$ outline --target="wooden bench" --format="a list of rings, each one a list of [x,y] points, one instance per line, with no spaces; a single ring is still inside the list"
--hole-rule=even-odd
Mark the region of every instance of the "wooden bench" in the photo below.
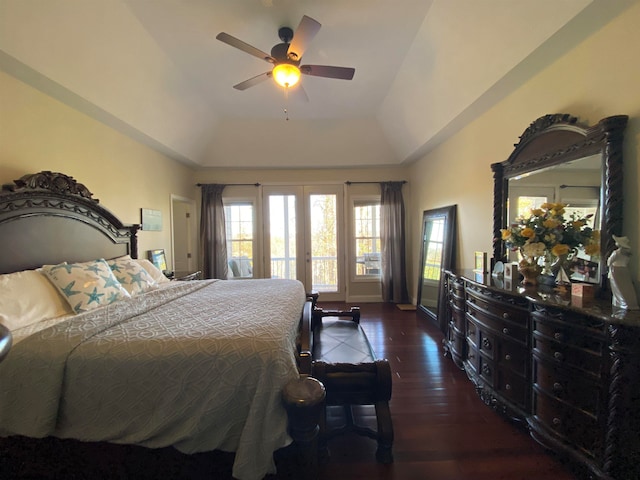
[[[320,418],[320,448],[326,451],[328,440],[346,430],[350,430],[377,440],[376,459],[382,463],[392,463],[393,426],[389,406],[392,389],[392,380],[390,367],[387,359],[378,359],[360,323],[360,307],[353,307],[348,311],[325,310],[315,307],[312,317],[312,376],[323,383],[326,392],[325,405],[325,413]],[[377,430],[358,425],[354,422],[352,405],[375,405]],[[344,426],[329,430],[327,419],[327,407],[340,406],[344,409],[346,421]]]

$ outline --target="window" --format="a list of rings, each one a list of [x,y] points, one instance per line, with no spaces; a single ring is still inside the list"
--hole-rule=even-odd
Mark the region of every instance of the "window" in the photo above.
[[[233,201],[231,202],[225,202],[225,220],[227,245],[228,275],[229,278],[253,278],[254,244],[254,208],[252,202],[246,202]]]
[[[369,277],[379,277],[381,265],[380,246],[380,204],[379,199],[369,200],[354,200],[354,218],[355,256],[355,268],[354,270],[356,278]]]
[[[425,243],[428,247],[424,253],[423,280],[430,280],[437,283],[440,279],[440,275],[442,267],[442,254],[444,246],[444,238],[445,218],[438,218],[433,220],[425,232]]]

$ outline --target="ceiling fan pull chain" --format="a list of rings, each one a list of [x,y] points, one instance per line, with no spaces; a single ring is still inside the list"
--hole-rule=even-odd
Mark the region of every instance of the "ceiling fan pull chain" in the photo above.
[[[284,110],[285,118],[286,121],[289,121],[288,110],[287,105],[288,107],[288,100],[289,94],[288,96],[289,88],[289,84],[285,84],[284,92],[285,100],[285,106]]]

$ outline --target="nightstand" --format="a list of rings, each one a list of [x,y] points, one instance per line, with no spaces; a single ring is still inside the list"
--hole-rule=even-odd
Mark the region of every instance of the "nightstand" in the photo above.
[[[174,273],[174,280],[182,281],[201,280],[202,278],[202,273],[199,269],[198,271],[178,271]]]

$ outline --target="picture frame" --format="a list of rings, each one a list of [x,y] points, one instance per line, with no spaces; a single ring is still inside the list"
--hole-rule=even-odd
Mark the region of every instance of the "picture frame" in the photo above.
[[[141,222],[143,231],[162,231],[162,212],[158,210],[142,208],[141,211]]]
[[[508,262],[504,264],[503,276],[505,281],[510,280],[508,281],[512,282],[518,279],[518,264],[514,262]]]
[[[148,251],[148,258],[157,268],[163,272],[167,271],[167,264],[166,257],[164,249],[156,249]]]
[[[484,274],[488,273],[487,268],[487,252],[475,251],[475,257],[474,272]]]

